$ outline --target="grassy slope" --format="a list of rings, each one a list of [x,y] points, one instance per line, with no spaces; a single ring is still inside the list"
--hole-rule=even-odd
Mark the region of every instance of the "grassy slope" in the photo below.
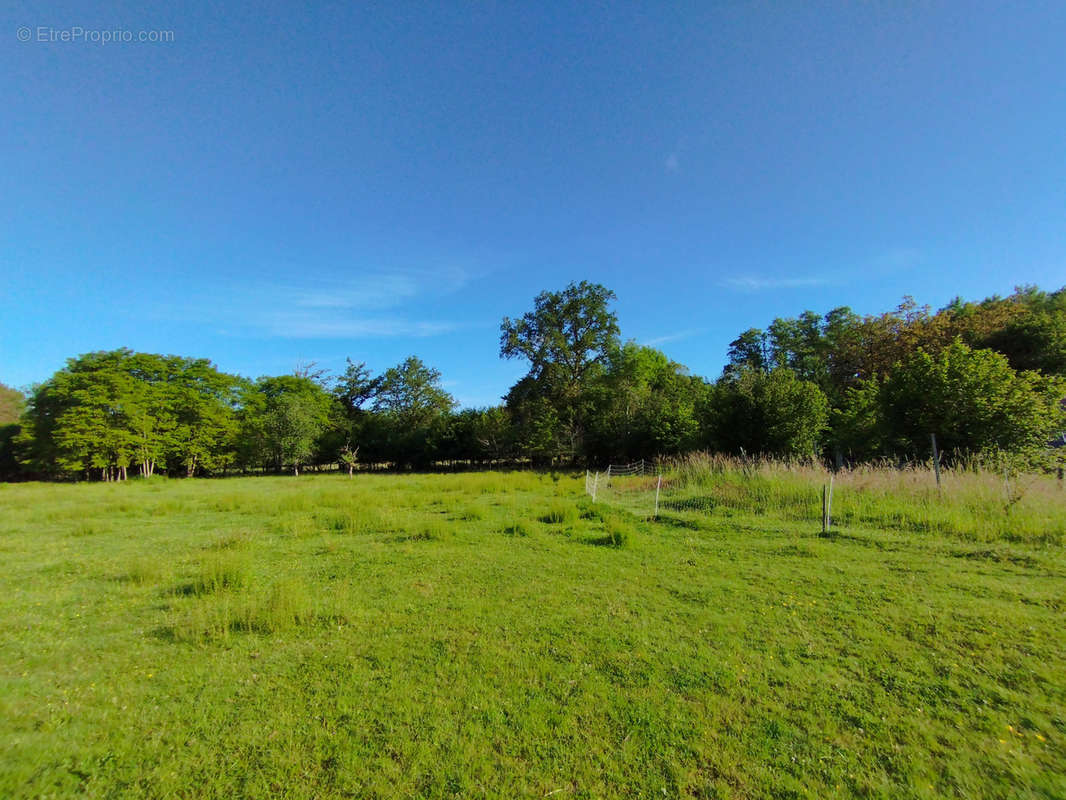
[[[832,540],[815,537],[815,524],[739,515],[680,516],[650,523],[589,511],[578,479],[515,475],[269,478],[115,485],[0,487],[0,796],[75,795],[366,797],[730,797],[858,795],[880,797],[1066,797],[1066,574],[1061,549],[848,529]]]

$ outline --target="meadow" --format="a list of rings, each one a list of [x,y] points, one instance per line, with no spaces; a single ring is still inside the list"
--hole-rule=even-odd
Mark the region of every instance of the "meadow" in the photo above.
[[[583,492],[583,475],[522,472],[454,475],[331,475],[66,485],[0,484],[0,797],[312,797],[1066,798],[1066,566],[1061,533],[1066,507],[1054,483],[1023,484],[1024,496],[1011,503],[1009,482],[931,496],[927,486],[856,474],[840,483],[840,515],[830,536],[822,536],[815,503],[820,475],[706,468],[671,477],[672,498],[654,520]]]

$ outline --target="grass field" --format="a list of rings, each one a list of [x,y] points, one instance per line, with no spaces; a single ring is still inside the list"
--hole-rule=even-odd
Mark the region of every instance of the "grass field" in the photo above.
[[[863,505],[829,538],[820,537],[818,521],[738,502],[646,521],[583,497],[582,477],[512,473],[426,476],[319,476],[74,485],[0,485],[0,797],[835,797],[1066,797],[1066,569],[1060,539],[924,532],[884,522]]]

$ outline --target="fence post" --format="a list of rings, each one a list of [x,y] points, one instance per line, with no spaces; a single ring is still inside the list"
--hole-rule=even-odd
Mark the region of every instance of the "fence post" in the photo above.
[[[823,484],[822,493],[822,533],[823,535],[827,533],[828,520],[827,505],[827,488],[825,484]]]
[[[593,485],[592,492],[592,501],[594,502],[596,501],[596,497],[598,482],[598,471],[594,475]]]
[[[656,493],[655,498],[655,506],[653,518],[657,518],[659,507],[659,499],[661,487],[662,480],[662,476],[660,474],[658,477]]]
[[[931,433],[931,438],[933,461],[938,491],[941,489],[941,476],[939,458],[939,454],[936,441],[935,433]]]
[[[833,489],[834,477],[831,473],[830,478],[828,496],[826,507],[826,529],[827,533],[831,529],[832,519],[832,505]]]

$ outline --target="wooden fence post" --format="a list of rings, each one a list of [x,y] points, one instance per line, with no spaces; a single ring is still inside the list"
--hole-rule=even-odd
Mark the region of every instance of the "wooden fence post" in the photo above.
[[[933,461],[938,491],[941,489],[941,478],[939,452],[937,446],[935,433],[931,433],[931,438]]]
[[[833,477],[831,474],[829,485],[823,484],[822,495],[822,534],[826,535],[830,532],[831,526],[831,510],[833,487]]]

